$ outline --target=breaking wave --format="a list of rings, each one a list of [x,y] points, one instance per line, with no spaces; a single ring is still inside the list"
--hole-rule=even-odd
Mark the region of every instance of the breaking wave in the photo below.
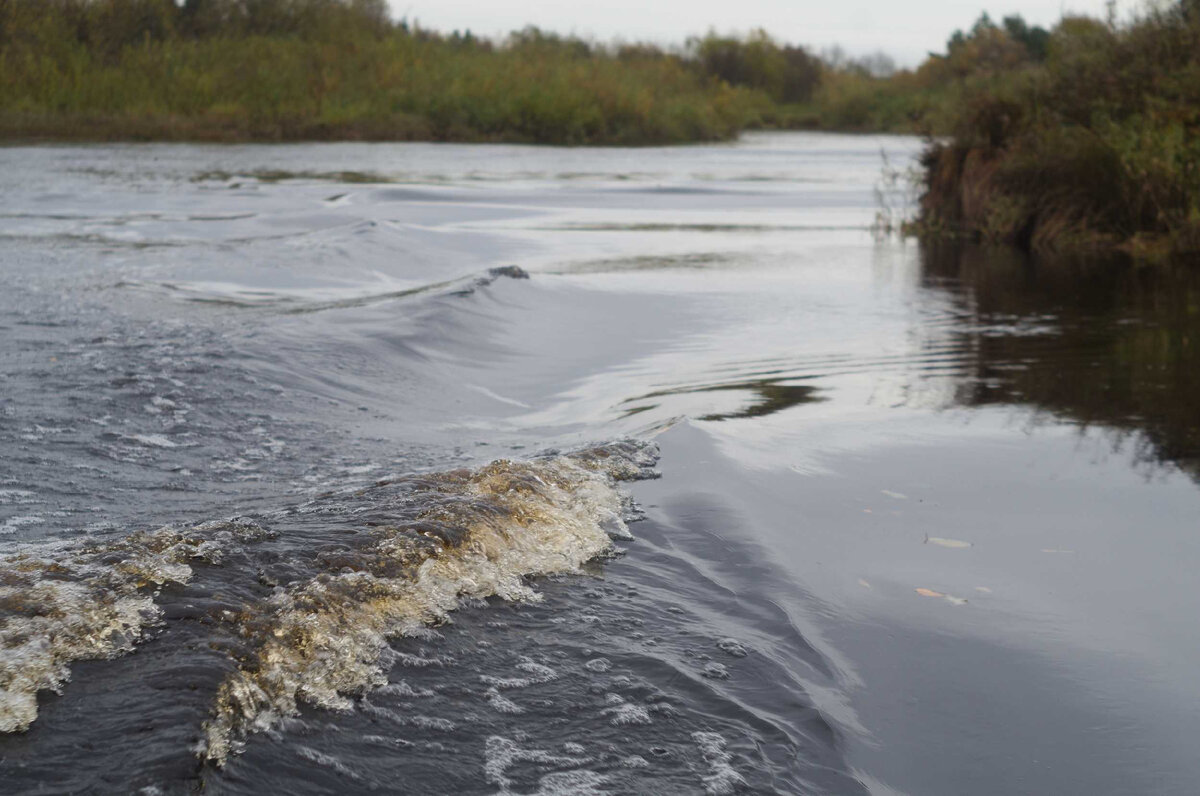
[[[461,600],[496,596],[509,601],[536,601],[540,597],[525,580],[528,576],[575,572],[586,562],[612,550],[611,536],[628,536],[616,481],[649,476],[656,455],[651,445],[621,443],[524,462],[499,460],[476,470],[458,470],[382,481],[359,495],[375,508],[394,507],[390,519],[372,527],[365,542],[317,556],[317,574],[280,589],[263,604],[247,610],[238,618],[238,635],[251,642],[238,668],[219,688],[213,712],[205,727],[203,757],[221,764],[245,733],[266,729],[281,718],[297,713],[300,702],[333,709],[350,708],[349,696],[385,683],[387,638],[416,632],[428,624],[444,621]]]
[[[165,584],[186,584],[194,575],[189,561],[219,562],[227,550],[239,542],[260,540],[269,534],[260,525],[244,520],[205,523],[186,530],[167,527],[151,532],[137,532],[116,541],[27,544],[0,555],[0,732],[24,731],[37,717],[37,693],[42,690],[58,691],[69,678],[69,664],[79,660],[112,658],[131,651],[147,627],[157,622],[162,615],[153,598]]]
[[[132,534],[122,539],[21,545],[0,556],[0,731],[25,731],[37,717],[39,691],[60,691],[75,660],[113,658],[130,652],[163,617],[164,587],[183,587],[194,580],[196,562],[212,566],[236,588],[250,581],[273,585],[270,595],[212,616],[237,667],[219,685],[198,754],[220,765],[241,746],[241,738],[297,713],[300,703],[332,709],[348,709],[351,697],[383,684],[394,657],[387,639],[422,632],[427,625],[443,621],[462,601],[493,597],[516,602],[541,599],[526,579],[531,576],[575,572],[592,559],[612,552],[611,538],[628,538],[626,501],[616,482],[652,476],[657,451],[650,443],[622,442],[523,461],[498,460],[481,467],[388,478],[364,489],[331,493],[273,516],[271,528],[245,518]],[[242,544],[269,538],[279,543],[250,552]]]

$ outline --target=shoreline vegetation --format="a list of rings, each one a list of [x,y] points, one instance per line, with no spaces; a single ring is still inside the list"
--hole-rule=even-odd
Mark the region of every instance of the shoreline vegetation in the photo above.
[[[416,140],[584,145],[648,145],[727,140],[748,129],[814,129],[848,132],[932,133],[945,127],[943,105],[955,97],[963,58],[934,56],[917,70],[899,70],[884,53],[852,58],[837,48],[820,53],[774,40],[766,33],[694,36],[678,47],[632,42],[601,43],[527,28],[496,42],[463,32],[440,33],[389,18],[386,0],[0,0],[0,139],[209,141]],[[1015,16],[1004,23],[1025,32],[1025,23]]]
[[[0,141],[298,141],[331,140],[501,142],[570,145],[648,145],[727,140],[750,128],[912,133],[929,138],[917,179],[921,193],[917,218],[904,226],[908,234],[1006,244],[1041,253],[1118,249],[1147,260],[1200,255],[1200,0],[1173,0],[1126,22],[1067,16],[1051,30],[1029,26],[1017,15],[995,23],[986,14],[914,69],[899,70],[882,54],[856,59],[777,42],[761,31],[739,36],[705,35],[674,49],[643,43],[599,43],[526,28],[496,42],[464,32],[440,33],[389,18],[386,0],[0,0]]]
[[[986,243],[1010,244],[1028,252],[1074,254],[1116,249],[1142,261],[1200,258],[1200,0],[1187,0],[1149,10],[1122,24],[1083,17],[1066,17],[1041,40],[1040,51],[1016,48],[1017,38],[983,18],[970,33],[952,40],[946,62],[965,61],[960,100],[952,104],[921,159],[919,215],[908,231],[927,237],[956,237]]]
[[[258,141],[339,140],[415,140],[583,145],[645,145],[727,140],[748,128],[788,124],[815,95],[825,65],[802,48],[779,45],[760,32],[744,38],[707,36],[676,52],[646,44],[602,44],[527,28],[497,42],[458,32],[445,34],[390,20],[383,0],[0,0],[0,139]]]

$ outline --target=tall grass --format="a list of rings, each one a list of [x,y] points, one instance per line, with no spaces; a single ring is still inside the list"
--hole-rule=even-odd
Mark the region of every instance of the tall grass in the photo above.
[[[715,78],[682,57],[647,48],[608,49],[527,29],[497,46],[465,35],[441,36],[391,23],[376,0],[190,0],[180,8],[168,0],[0,0],[0,135],[106,139],[389,139],[496,140],[572,144],[646,144],[729,138],[745,127],[761,124],[772,103],[764,92]]]
[[[278,140],[331,138],[514,141],[567,144],[649,144],[730,138],[743,129],[763,126],[909,132],[927,128],[928,111],[949,81],[934,70],[888,74],[886,58],[819,57],[801,47],[778,43],[762,30],[739,36],[709,33],[675,49],[643,44],[603,45],[526,28],[497,43],[465,33],[439,34],[391,21],[384,0],[0,0],[0,138]]]

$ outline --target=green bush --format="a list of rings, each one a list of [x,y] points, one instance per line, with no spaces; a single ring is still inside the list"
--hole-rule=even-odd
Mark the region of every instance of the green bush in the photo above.
[[[1043,249],[1117,244],[1141,255],[1200,254],[1200,4],[1191,0],[1120,26],[1083,17],[1065,18],[1047,37],[1044,60],[1033,59],[998,67],[980,64],[959,77],[963,101],[940,105],[941,125],[952,141],[932,145],[924,160],[926,185],[918,227]]]

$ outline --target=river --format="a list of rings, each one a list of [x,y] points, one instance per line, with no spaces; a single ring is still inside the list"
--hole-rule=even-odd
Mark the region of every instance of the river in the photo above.
[[[0,156],[0,791],[31,793],[795,794],[1194,794],[1200,774],[1200,628],[1195,613],[1200,552],[1200,275],[1099,260],[1048,261],[967,246],[922,246],[872,229],[910,198],[883,171],[910,168],[922,145],[916,138],[757,132],[733,144],[635,149],[412,144],[7,146]]]

